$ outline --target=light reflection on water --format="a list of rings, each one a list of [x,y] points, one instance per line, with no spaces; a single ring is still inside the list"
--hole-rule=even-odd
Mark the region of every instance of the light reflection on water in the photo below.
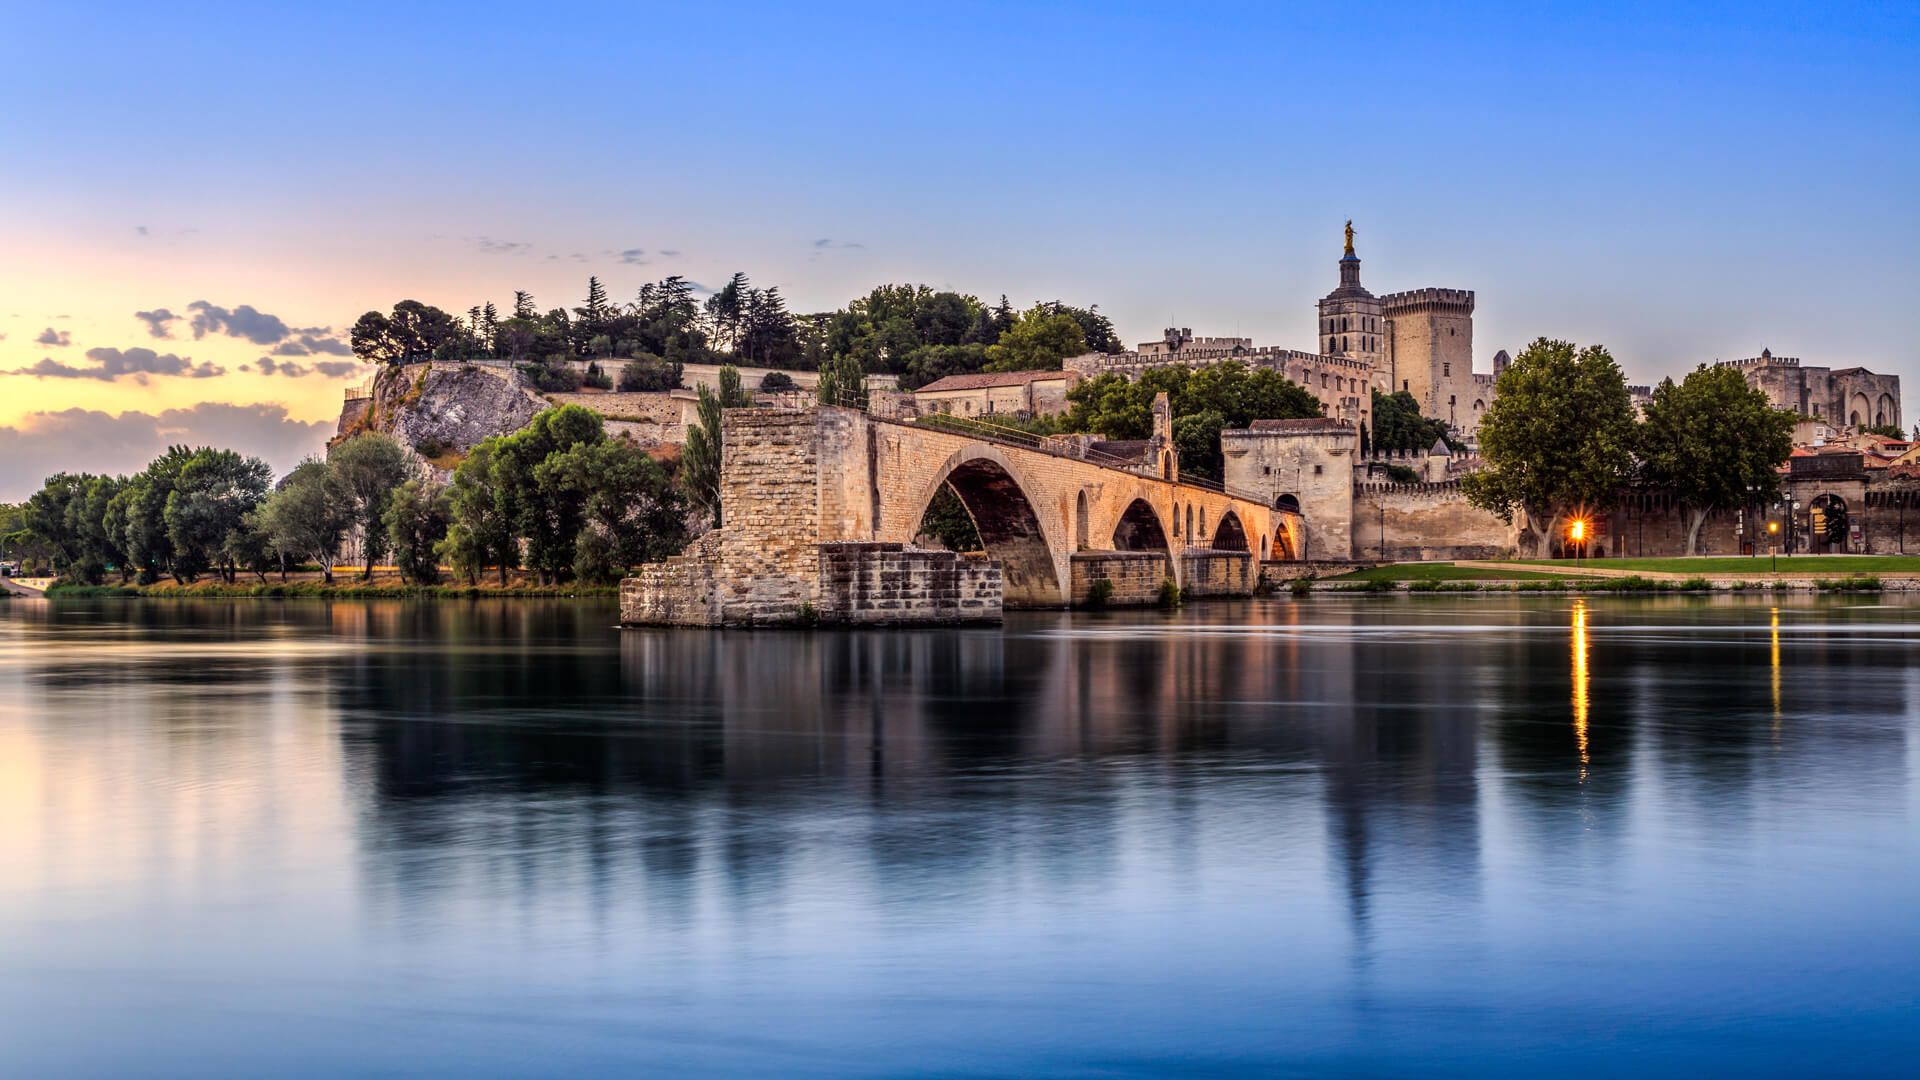
[[[562,1071],[804,1075],[1589,1074],[1904,1075],[1920,1045],[1913,731],[1920,608],[1845,600],[1318,597],[1091,616],[1020,615],[1002,629],[726,634],[613,630],[611,606],[595,603],[17,603],[0,610],[0,1040],[21,1075],[529,1075]]]

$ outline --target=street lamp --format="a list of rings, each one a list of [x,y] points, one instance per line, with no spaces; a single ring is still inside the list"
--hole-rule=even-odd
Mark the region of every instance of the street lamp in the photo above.
[[[1585,529],[1585,522],[1576,519],[1570,526],[1570,535],[1575,544],[1576,562],[1576,567],[1580,567]]]
[[[1777,572],[1777,536],[1779,529],[1778,521],[1769,521],[1768,530],[1770,538],[1770,555],[1771,565],[1770,572]]]

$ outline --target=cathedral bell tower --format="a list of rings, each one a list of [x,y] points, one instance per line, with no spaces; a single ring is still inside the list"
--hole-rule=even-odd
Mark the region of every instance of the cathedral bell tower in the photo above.
[[[1386,333],[1380,301],[1360,283],[1361,261],[1354,251],[1352,221],[1346,223],[1344,255],[1338,262],[1339,286],[1318,302],[1320,352],[1324,355],[1337,356],[1367,363],[1373,372],[1373,385],[1381,386],[1390,381],[1385,373]]]

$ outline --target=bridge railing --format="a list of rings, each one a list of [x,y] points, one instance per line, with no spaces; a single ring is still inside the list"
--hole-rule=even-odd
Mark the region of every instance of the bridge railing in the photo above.
[[[945,413],[934,413],[910,421],[881,417],[874,417],[893,423],[915,423],[921,426],[965,434],[1059,457],[1067,457],[1123,471],[1135,471],[1145,464],[1140,461],[1086,448],[1081,453],[1067,454],[1047,444],[1049,437],[1006,425],[971,417],[958,417]],[[1231,488],[1221,482],[1203,478],[1183,476],[1176,483],[1218,493],[1233,498],[1265,505],[1266,499],[1261,495]],[[868,411],[866,394],[843,392],[834,395],[836,404],[863,412]]]

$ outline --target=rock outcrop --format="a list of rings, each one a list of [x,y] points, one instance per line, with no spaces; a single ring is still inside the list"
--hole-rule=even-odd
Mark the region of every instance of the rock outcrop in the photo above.
[[[548,405],[515,371],[469,364],[419,364],[384,370],[375,381],[372,400],[358,428],[387,432],[405,447],[465,454],[484,439],[520,430]]]

